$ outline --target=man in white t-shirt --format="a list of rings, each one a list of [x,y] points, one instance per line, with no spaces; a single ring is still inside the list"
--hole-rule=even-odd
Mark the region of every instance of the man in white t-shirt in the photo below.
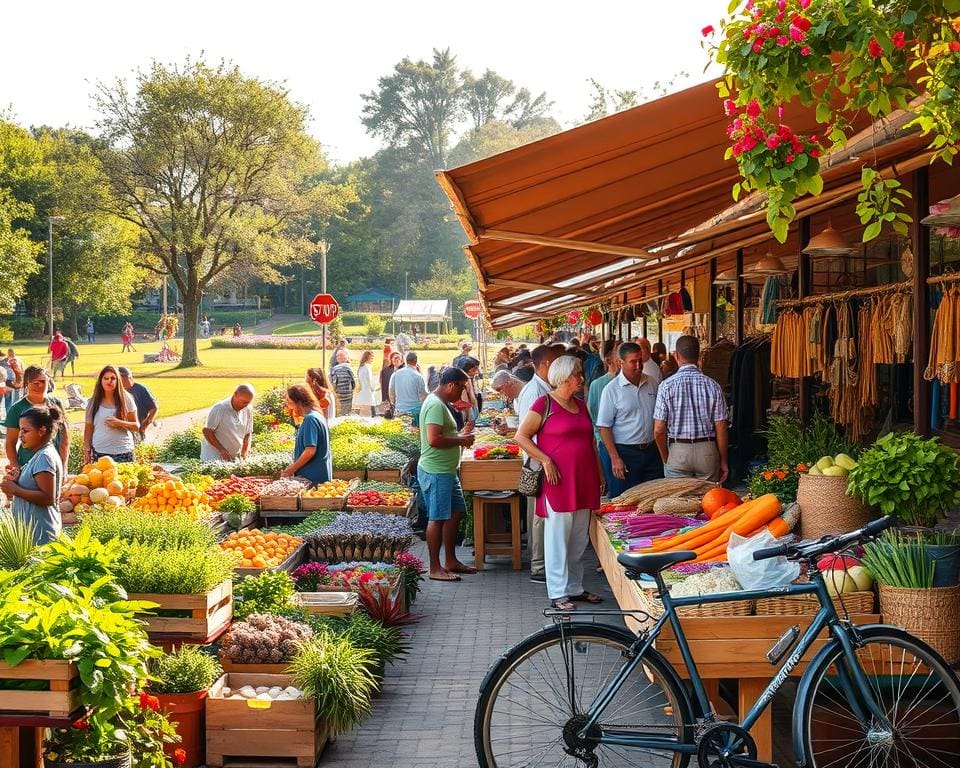
[[[204,426],[200,457],[202,461],[224,460],[229,461],[246,458],[249,448],[252,433],[253,417],[251,403],[256,395],[252,385],[244,383],[238,386],[231,397],[217,403],[210,409]]]
[[[636,343],[640,346],[641,351],[642,369],[643,374],[649,377],[658,385],[662,380],[662,373],[658,362],[652,356],[652,349],[650,341],[646,338],[641,338],[636,339]]]

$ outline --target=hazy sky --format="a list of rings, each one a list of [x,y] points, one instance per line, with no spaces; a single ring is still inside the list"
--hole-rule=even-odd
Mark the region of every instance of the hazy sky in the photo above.
[[[568,128],[587,112],[590,76],[611,88],[651,90],[652,84],[686,70],[690,86],[705,79],[706,54],[700,47],[702,26],[716,22],[727,6],[727,0],[547,2],[528,0],[465,2],[432,0],[319,2],[276,0],[254,3],[243,0],[164,0],[148,3],[52,0],[46,3],[3,3],[4,44],[0,47],[0,111],[10,108],[16,120],[25,125],[65,125],[93,129],[96,117],[90,98],[95,82],[129,76],[155,59],[171,63],[204,53],[210,62],[228,58],[250,75],[285,82],[294,99],[311,107],[311,130],[334,160],[345,161],[376,151],[379,142],[367,136],[360,121],[361,99],[402,57],[429,58],[433,47],[450,47],[460,63],[480,75],[487,67],[536,93],[545,90],[556,103],[553,114]]]

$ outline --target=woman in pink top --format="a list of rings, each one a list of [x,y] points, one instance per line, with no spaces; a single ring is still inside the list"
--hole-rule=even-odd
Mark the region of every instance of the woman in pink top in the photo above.
[[[566,611],[575,609],[575,602],[599,603],[602,598],[584,590],[582,557],[588,542],[591,511],[599,508],[604,481],[593,433],[593,427],[585,402],[577,396],[584,379],[581,361],[576,356],[564,355],[555,360],[549,368],[548,381],[555,390],[535,401],[516,434],[516,440],[524,451],[543,465],[544,479],[536,504],[536,515],[544,518],[544,550],[548,595],[554,608]]]

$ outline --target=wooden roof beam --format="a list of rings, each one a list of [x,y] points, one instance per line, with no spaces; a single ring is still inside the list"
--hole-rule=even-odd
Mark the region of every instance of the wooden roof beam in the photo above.
[[[604,254],[648,260],[654,258],[645,249],[616,245],[544,236],[527,233],[522,233],[496,229],[480,229],[477,234],[481,240],[494,240],[529,244],[584,252]]]

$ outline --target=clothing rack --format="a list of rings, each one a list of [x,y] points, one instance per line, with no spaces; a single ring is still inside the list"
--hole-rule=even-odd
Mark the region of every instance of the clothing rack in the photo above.
[[[856,297],[875,295],[883,293],[904,292],[912,290],[913,284],[912,280],[902,282],[867,288],[863,288],[819,295],[798,299],[782,299],[775,301],[780,307],[808,306]]]
[[[960,272],[954,272],[946,274],[927,278],[927,284],[935,284],[953,282],[960,282]]]

